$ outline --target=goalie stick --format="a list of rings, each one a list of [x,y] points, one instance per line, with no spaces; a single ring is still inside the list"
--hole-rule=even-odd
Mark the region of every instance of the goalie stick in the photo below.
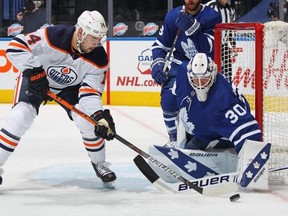
[[[142,173],[155,187],[164,192],[179,193],[184,193],[189,192],[191,188],[187,187],[185,184],[176,182],[177,183],[170,183],[163,180],[158,175],[140,155],[138,155],[133,160],[135,164]],[[192,183],[199,185],[207,185],[220,184],[216,187],[217,189],[217,195],[235,192],[238,190],[238,186],[236,186],[237,179],[241,177],[239,172],[235,171],[235,172],[221,174],[200,178],[192,180]],[[269,168],[269,172],[274,172],[283,170],[288,168],[288,166],[284,167],[273,168]],[[211,192],[208,193],[212,194]]]
[[[206,177],[200,179],[196,179],[191,182],[192,185],[199,187],[198,184],[209,184],[206,182],[210,182],[212,186],[206,187],[202,187],[202,195],[209,196],[219,196],[235,192],[238,190],[238,185],[236,182],[239,173],[235,172],[236,173],[230,173],[221,175]],[[163,181],[149,165],[139,154],[133,160],[136,165],[142,173],[155,187],[164,192],[181,193],[190,191],[191,187],[185,184],[181,183],[170,183]]]
[[[175,178],[182,182],[186,185],[200,194],[207,196],[214,196],[221,195],[222,190],[218,191],[217,192],[217,188],[212,189],[204,188],[198,186],[189,181],[162,163],[151,156],[134,145],[119,135],[115,133],[115,139],[119,141],[139,154],[150,161],[153,164],[157,166],[164,171],[168,173]],[[48,92],[47,95],[53,99],[55,101],[61,105],[74,112],[88,121],[94,125],[97,125],[97,122],[89,116],[84,113],[60,97],[55,94],[51,92]]]

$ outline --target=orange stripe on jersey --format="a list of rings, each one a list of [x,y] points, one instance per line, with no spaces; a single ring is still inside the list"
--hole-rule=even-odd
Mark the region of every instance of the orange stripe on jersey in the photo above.
[[[100,141],[96,143],[90,144],[83,142],[85,146],[90,147],[96,147],[100,146],[104,143],[104,139],[100,139]]]
[[[27,47],[21,44],[15,42],[10,42],[8,45],[8,46],[12,46],[26,50],[30,52],[31,52],[30,48]]]
[[[18,143],[13,142],[7,139],[1,135],[0,134],[0,139],[1,139],[6,143],[15,147],[16,147]]]
[[[80,93],[84,92],[82,93],[88,93],[86,92],[90,93],[93,93],[98,94],[100,93],[96,90],[91,88],[80,88],[79,91]]]

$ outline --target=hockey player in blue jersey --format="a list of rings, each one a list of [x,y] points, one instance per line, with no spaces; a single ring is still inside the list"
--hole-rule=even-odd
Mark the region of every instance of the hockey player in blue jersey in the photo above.
[[[177,107],[174,85],[179,66],[184,61],[188,61],[195,56],[196,53],[200,52],[204,53],[213,58],[213,54],[214,50],[213,46],[214,40],[213,31],[214,27],[217,23],[221,23],[221,15],[211,8],[201,4],[201,0],[185,0],[185,5],[175,8],[168,12],[165,18],[164,23],[155,42],[152,46],[152,51],[153,61],[151,65],[151,74],[153,78],[161,86],[161,100],[160,102],[163,113],[164,120],[169,136],[168,146],[172,146],[176,143],[177,137],[177,132],[176,121],[179,110]],[[173,58],[171,62],[171,67],[169,71],[163,71],[166,63],[171,60],[166,58],[173,50]],[[173,47],[173,43],[175,40],[175,47]]]
[[[221,73],[217,73],[216,65],[212,59],[207,55],[203,53],[198,53],[189,62],[183,63],[179,69],[176,81],[176,87],[177,103],[180,110],[179,117],[183,122],[187,136],[187,141],[184,148],[191,149],[227,148],[234,147],[237,153],[240,151],[246,139],[257,141],[261,141],[261,131],[257,122],[251,113],[249,105],[244,96],[240,94],[237,88],[224,77]]]
[[[174,167],[178,174],[183,176],[188,179],[199,179],[208,176],[215,175],[215,179],[220,179],[218,175],[226,173],[225,179],[231,182],[237,182],[241,187],[264,190],[268,189],[268,162],[271,145],[270,143],[261,142],[262,135],[258,123],[250,111],[249,105],[244,96],[240,94],[239,90],[221,73],[217,73],[217,68],[212,58],[204,53],[198,53],[189,61],[185,61],[178,69],[176,80],[176,93],[180,122],[184,129],[182,141],[179,136],[179,144],[178,148],[154,145],[149,147],[149,153],[169,167]],[[176,184],[176,188],[181,188],[182,183],[178,184],[176,179],[159,169],[154,167],[154,169],[165,181]],[[237,179],[226,176],[234,172],[237,173]],[[205,180],[204,186],[211,184]],[[180,135],[182,127],[179,126],[179,133]]]

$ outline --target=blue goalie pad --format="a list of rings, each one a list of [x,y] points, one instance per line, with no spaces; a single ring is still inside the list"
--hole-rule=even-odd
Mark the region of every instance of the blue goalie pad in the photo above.
[[[237,170],[238,156],[234,150],[235,149],[226,149],[200,150],[193,150],[165,147],[154,145],[149,147],[149,154],[161,162],[177,172],[184,177],[190,180],[202,178],[208,176],[218,175],[220,174],[234,172]],[[174,178],[157,167],[151,164],[150,164],[153,170],[165,181],[171,183],[178,182],[178,180]]]

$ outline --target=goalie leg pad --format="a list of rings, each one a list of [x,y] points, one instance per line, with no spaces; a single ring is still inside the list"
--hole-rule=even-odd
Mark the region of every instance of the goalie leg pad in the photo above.
[[[217,175],[222,173],[235,172],[237,168],[238,157],[233,149],[215,149],[207,151],[197,150],[193,150],[174,148],[170,148],[158,146],[154,145],[149,147],[149,153],[155,158],[165,164],[170,168],[176,171],[187,179],[197,179],[212,175]],[[161,178],[167,182],[171,183],[178,182],[169,175],[153,165],[151,166],[154,170]]]
[[[268,182],[268,161],[270,153],[271,145],[270,143],[264,145],[264,142],[260,142],[256,141],[246,140],[242,148],[239,153],[238,158],[239,158],[238,163],[238,170],[240,174],[240,186],[249,189],[254,189],[267,190],[269,189]]]

